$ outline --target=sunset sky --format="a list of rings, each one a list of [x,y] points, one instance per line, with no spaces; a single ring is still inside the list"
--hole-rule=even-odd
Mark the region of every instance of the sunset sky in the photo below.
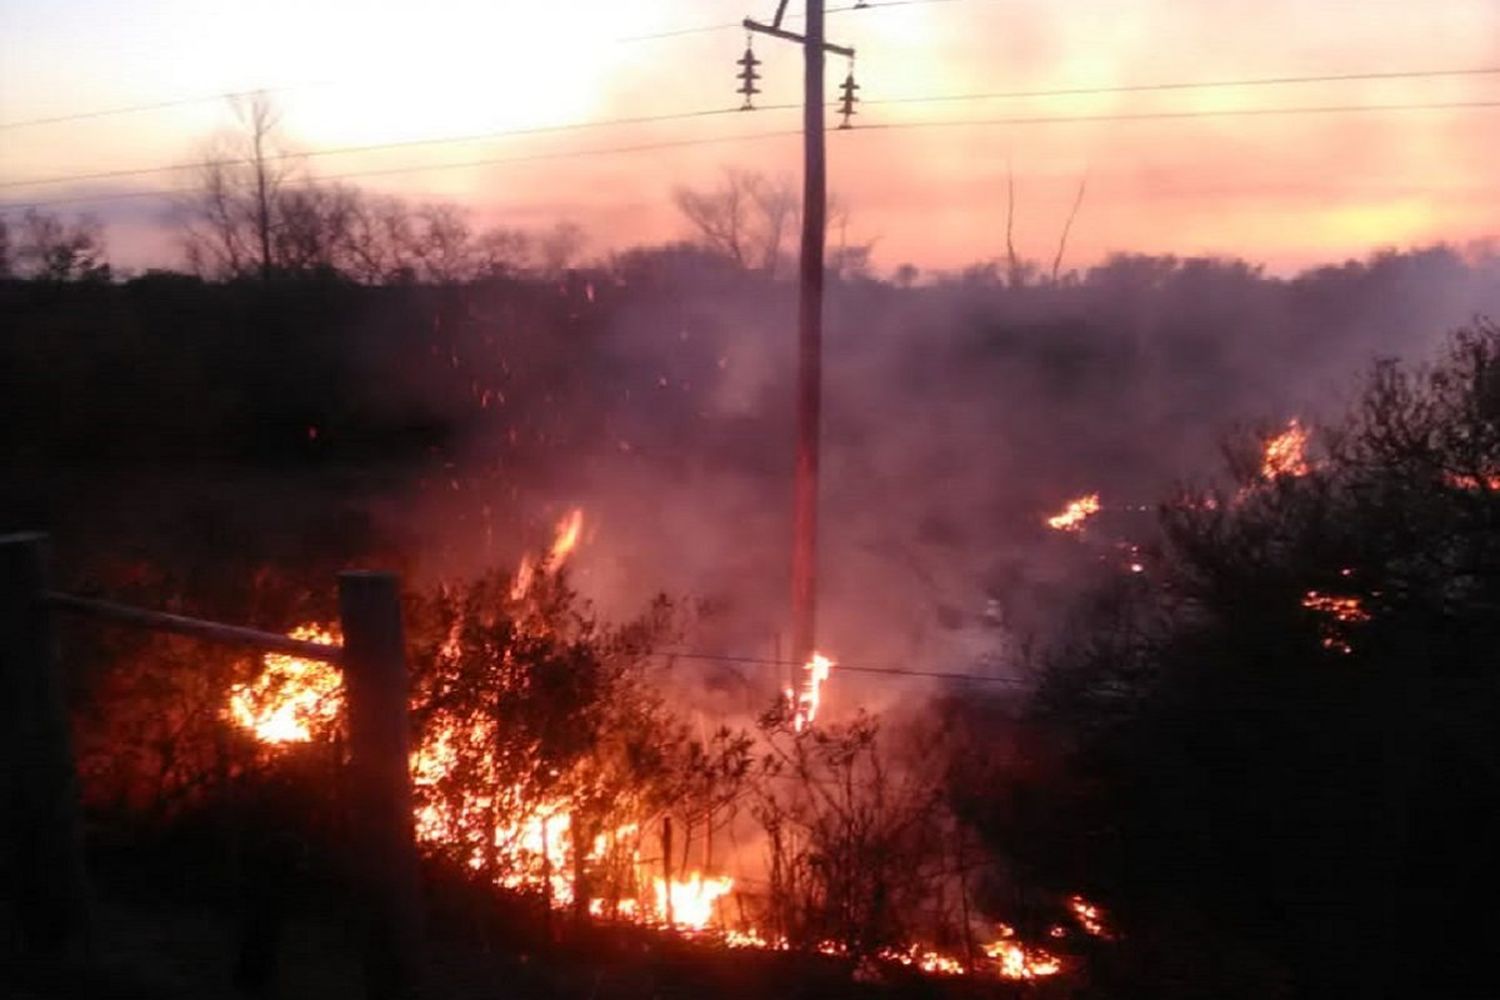
[[[1003,254],[1007,163],[1015,174],[1017,249],[1048,261],[1081,177],[1089,186],[1069,247],[1069,264],[1088,264],[1113,251],[1237,254],[1278,270],[1439,239],[1461,242],[1500,232],[1500,107],[1112,121],[1109,116],[1323,106],[1500,102],[1500,74],[923,102],[898,99],[1276,77],[1500,68],[1500,5],[1491,0],[914,0],[847,12],[850,0],[833,0],[829,39],[857,47],[862,125],[920,125],[830,135],[830,187],[850,211],[849,240],[876,240],[876,264],[950,268]],[[384,191],[471,205],[477,220],[537,228],[567,218],[585,227],[593,252],[685,233],[670,196],[675,185],[710,186],[726,165],[797,176],[800,143],[796,131],[801,78],[795,46],[761,37],[764,110],[499,137],[495,132],[733,108],[744,31],[730,28],[641,37],[771,16],[775,0],[585,0],[394,3],[291,0],[0,0],[0,202],[10,205],[174,188],[190,181],[184,171],[25,187],[17,181],[182,163],[200,155],[205,139],[235,121],[226,100],[40,124],[35,119],[274,87],[288,146],[301,152],[464,136],[485,138],[309,158],[306,170]],[[172,249],[162,196],[53,204],[55,211],[93,211],[108,223],[112,258],[130,267],[169,261]],[[831,96],[847,67],[836,57],[828,66]],[[628,152],[626,148],[699,140],[716,141]],[[1060,116],[1094,120],[1016,123]]]

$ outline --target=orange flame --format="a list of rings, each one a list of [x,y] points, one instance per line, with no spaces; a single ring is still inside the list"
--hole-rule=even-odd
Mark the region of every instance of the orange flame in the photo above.
[[[229,693],[228,713],[234,723],[253,733],[258,741],[270,745],[308,742],[334,724],[342,712],[342,672],[332,663],[283,654],[265,654],[262,659],[263,669],[253,682],[234,684]],[[303,624],[288,633],[291,638],[329,645],[340,642],[335,631],[312,624]]]
[[[1030,948],[1008,937],[983,946],[984,953],[998,964],[998,974],[1006,980],[1026,981],[1053,976],[1062,971],[1062,962],[1046,951]]]
[[[726,876],[705,877],[700,872],[693,872],[685,879],[674,879],[669,882],[659,878],[654,879],[655,903],[655,915],[664,924],[670,911],[673,926],[679,929],[701,931],[708,927],[714,916],[718,900],[733,891],[734,880]]]
[[[1284,476],[1299,477],[1306,475],[1311,470],[1305,456],[1305,452],[1309,434],[1295,416],[1288,423],[1286,430],[1266,441],[1264,448],[1261,474],[1264,479],[1271,480]]]
[[[1089,902],[1080,895],[1073,895],[1068,899],[1069,908],[1079,925],[1090,935],[1095,937],[1106,938],[1110,936],[1106,927],[1102,910],[1096,905]]]
[[[554,571],[561,567],[576,548],[581,535],[583,524],[583,509],[574,507],[555,526],[554,539],[548,556],[547,569]],[[539,565],[529,553],[524,555],[518,567],[511,594],[513,600],[522,600],[530,590]]]
[[[579,540],[583,524],[583,512],[581,508],[573,508],[557,523],[555,536],[551,552],[551,561],[554,569],[568,558],[574,550]]]
[[[1094,493],[1069,501],[1062,512],[1046,519],[1047,526],[1055,530],[1073,532],[1080,531],[1084,523],[1101,509],[1100,494]]]
[[[887,947],[876,954],[878,958],[905,966],[917,968],[930,975],[960,976],[966,974],[967,970],[963,962],[953,957],[912,944],[905,951]]]
[[[806,675],[800,692],[795,692],[790,688],[785,692],[787,699],[794,704],[793,726],[795,731],[800,733],[814,721],[820,707],[822,686],[829,678],[834,661],[823,655],[815,652],[803,668]]]
[[[1500,474],[1477,475],[1448,473],[1444,478],[1449,485],[1459,489],[1474,491],[1486,490],[1494,492],[1500,492]]]
[[[635,868],[641,898],[588,899],[588,913],[688,935],[711,933],[727,947],[789,951],[785,937],[768,938],[753,926],[729,929],[720,910],[736,886],[732,876],[694,871],[677,878],[643,877],[638,826],[629,823],[596,836],[590,846],[575,844],[570,800],[527,801],[525,789],[501,781],[492,723],[439,716],[430,720],[410,758],[411,775],[420,800],[414,811],[414,829],[421,843],[459,847],[462,860],[475,870],[493,870],[496,884],[504,888],[545,892],[553,908],[568,908],[574,903],[577,852],[590,862],[622,854]],[[268,653],[263,672],[253,683],[234,686],[227,713],[267,746],[324,738],[344,711],[340,669],[326,662]],[[1002,939],[983,948],[993,975],[1020,982],[1054,975],[1063,969],[1059,959],[1018,942],[1009,928],[1001,928]],[[875,957],[933,975],[959,976],[980,970],[956,956],[916,944],[882,951]],[[828,681],[834,661],[816,652],[806,665],[802,691],[787,693],[795,701],[797,731],[811,725],[820,709],[822,685]],[[576,511],[560,525],[553,556],[565,557],[577,543],[582,518]],[[294,638],[330,644],[339,641],[335,629],[308,624],[291,631]],[[462,764],[469,789],[457,799],[430,794],[449,780]],[[829,940],[816,947],[823,954],[847,956],[846,948]],[[496,814],[515,818],[506,825],[495,825]]]
[[[1346,626],[1363,624],[1371,620],[1372,616],[1363,606],[1361,598],[1355,596],[1323,594],[1315,590],[1308,590],[1301,601],[1303,607],[1327,616],[1333,620],[1322,629],[1322,644],[1324,648],[1347,654],[1352,653],[1353,649],[1337,626]]]

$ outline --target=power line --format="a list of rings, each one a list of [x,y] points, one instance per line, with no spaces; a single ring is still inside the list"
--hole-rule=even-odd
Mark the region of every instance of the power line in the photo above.
[[[1086,123],[1314,115],[1346,113],[1380,113],[1443,110],[1479,110],[1500,108],[1500,100],[1367,105],[1331,105],[1271,108],[1249,108],[1175,112],[1109,113],[1092,115],[1029,116],[864,124],[850,129],[830,129],[846,136],[864,132],[928,128],[974,127],[1004,125],[1015,126]],[[798,130],[778,130],[717,137],[709,137],[557,152],[358,171],[326,176],[325,181],[527,162],[641,152],[800,135]],[[195,188],[172,188],[89,196],[80,196],[0,204],[0,210],[169,196],[191,193]],[[691,114],[696,115],[738,113],[738,108]],[[419,140],[425,143],[438,143],[445,140]],[[572,127],[560,125],[553,130]]]
[[[836,661],[833,667],[835,673],[845,672],[887,676],[923,678],[985,684],[996,684],[1017,687],[1031,687],[1031,682],[1022,678],[977,675],[948,671],[937,671],[852,664]],[[653,653],[658,656],[746,665],[778,667],[800,667],[804,665],[795,661],[771,658],[729,655],[677,650],[660,650]]]
[[[740,108],[722,108],[532,127],[443,137],[403,140],[311,150],[306,152],[284,152],[265,155],[263,159],[270,163],[434,145],[449,145],[498,139],[560,133],[598,128],[659,123],[740,113]],[[243,156],[172,164],[0,182],[0,188],[30,187],[122,178],[177,171],[236,165],[251,162]],[[797,108],[794,104],[764,106],[763,110],[776,111]]]
[[[1475,110],[1500,108],[1500,100],[1481,100],[1388,104],[1332,105],[1127,113],[1104,113],[1093,115],[1026,116],[864,124],[845,131],[866,131],[975,126],[1118,122],[1340,114],[1345,113],[1379,113],[1444,110]]]
[[[1337,82],[1349,82],[1444,78],[1495,75],[1500,74],[1500,67],[1473,67],[1465,68],[1348,73],[1230,79],[1211,81],[1182,81],[1088,87],[1000,91],[947,95],[864,99],[860,103],[885,105],[1063,97],[1205,89],[1216,89]]]
[[[0,130],[7,130],[64,123],[74,121],[148,112],[198,104],[252,97],[258,94],[280,93],[311,88],[329,86],[329,80],[311,83],[293,84],[276,87],[224,92],[206,95],[168,99],[147,103],[6,122],[0,122]]]
[[[320,177],[326,181],[469,168],[493,165],[665,150],[769,138],[799,136],[800,130],[779,130],[739,134],[731,136],[705,137],[560,152],[484,158],[467,161],[354,171]],[[58,205],[175,196],[193,193],[199,189],[188,187],[180,187],[116,193],[104,195],[72,197],[0,204],[0,211]]]
[[[1206,81],[1171,81],[1125,85],[1001,91],[964,94],[896,97],[861,101],[870,105],[890,105],[1178,91],[1324,83],[1500,75],[1500,66],[1247,78]],[[454,136],[355,145],[298,153],[278,153],[265,158],[272,161],[354,154],[400,148],[454,144],[618,126],[659,123],[731,114],[744,109],[723,108],[494,131]],[[222,159],[16,180],[0,181],[0,190],[111,179],[247,162],[241,158]],[[1190,117],[1208,112],[1144,113],[1139,117],[1159,116]],[[759,110],[776,111],[796,109],[796,104],[764,105]],[[1373,105],[1372,110],[1402,107],[1425,108],[1429,105]],[[931,0],[898,0],[902,2],[935,2]],[[1107,120],[1080,116],[1076,120]],[[867,128],[895,126],[863,125]],[[1267,114],[1291,112],[1260,111]]]

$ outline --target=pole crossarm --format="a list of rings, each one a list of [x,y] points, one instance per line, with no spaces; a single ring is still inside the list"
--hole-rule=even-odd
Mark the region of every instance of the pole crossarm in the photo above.
[[[245,627],[235,626],[50,591],[43,595],[46,603],[59,610],[82,614],[130,625],[188,636],[222,644],[255,648],[265,652],[282,654],[336,664],[342,663],[344,656],[342,646],[317,643]]]
[[[767,25],[750,18],[745,18],[742,25],[750,31],[764,34],[805,45],[807,44],[806,36],[771,25]],[[826,51],[854,59],[856,53],[854,48],[827,42],[823,42],[822,48]]]

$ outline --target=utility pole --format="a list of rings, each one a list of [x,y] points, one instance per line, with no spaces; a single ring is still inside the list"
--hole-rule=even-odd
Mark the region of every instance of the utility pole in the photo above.
[[[746,30],[800,43],[804,50],[804,184],[798,320],[798,369],[792,575],[792,659],[799,664],[810,660],[815,648],[816,622],[817,539],[821,392],[822,316],[825,262],[827,188],[826,184],[824,66],[828,50],[853,59],[855,50],[826,43],[824,28],[824,0],[806,0],[806,32],[802,36],[780,27],[789,0],[779,0],[774,22],[769,26],[746,18]]]

